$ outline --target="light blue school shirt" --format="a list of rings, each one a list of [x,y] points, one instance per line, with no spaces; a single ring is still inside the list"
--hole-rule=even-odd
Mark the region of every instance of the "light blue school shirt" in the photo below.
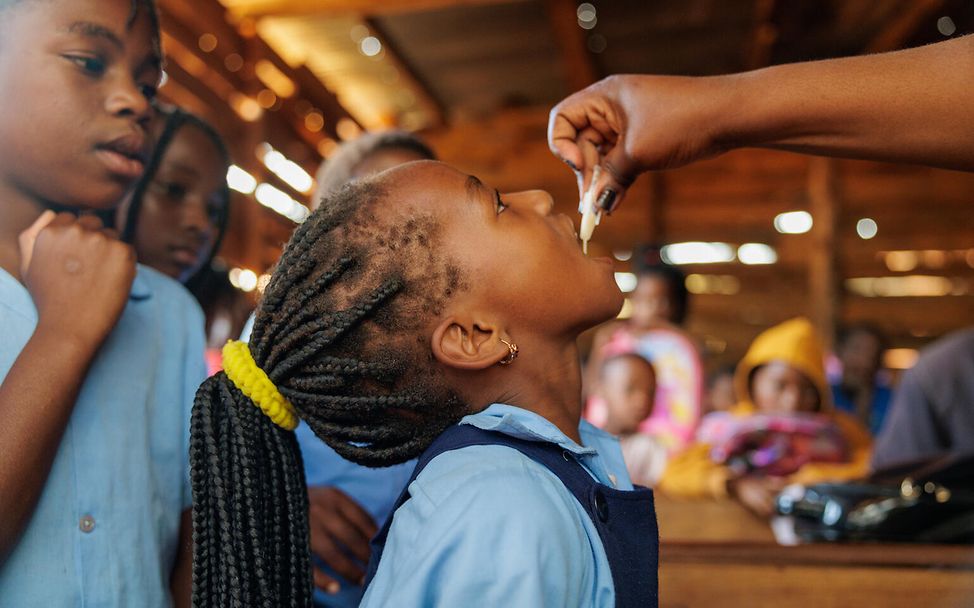
[[[190,411],[196,390],[205,377],[203,319],[200,308],[181,285],[155,271],[140,265],[122,316],[93,361],[79,394],[32,519],[0,572],[0,608],[132,607],[149,608],[171,606],[169,580],[177,549],[181,512],[191,506],[188,453]],[[34,331],[37,321],[36,309],[25,287],[0,269],[0,382]]]
[[[391,512],[395,502],[405,486],[417,462],[413,460],[406,463],[382,468],[372,468],[359,465],[346,460],[315,435],[308,425],[301,422],[295,433],[302,455],[308,487],[334,487],[340,489],[367,511],[380,529]],[[315,605],[333,608],[354,608],[358,606],[362,596],[362,587],[355,582],[347,581],[317,559],[317,566],[340,582],[340,591],[332,596],[316,588],[314,599]],[[241,340],[249,341],[255,316],[251,315],[246,324],[241,335]]]
[[[464,447],[435,457],[409,487],[411,498],[396,511],[379,568],[363,599],[362,607],[426,607],[499,606],[510,608],[612,607],[615,602],[611,569],[598,532],[584,508],[552,472],[511,447],[490,445]],[[460,422],[518,438],[553,443],[572,453],[598,482],[623,490],[633,489],[617,439],[582,420],[579,429],[583,445],[577,444],[546,419],[534,413],[509,405],[495,404],[480,413],[464,417]]]

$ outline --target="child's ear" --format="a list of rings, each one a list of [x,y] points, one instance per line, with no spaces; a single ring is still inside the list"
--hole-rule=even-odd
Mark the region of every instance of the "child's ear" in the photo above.
[[[436,359],[447,366],[464,370],[480,370],[488,368],[498,363],[510,354],[509,348],[500,340],[503,336],[498,327],[488,322],[451,316],[443,319],[433,332],[431,347]]]

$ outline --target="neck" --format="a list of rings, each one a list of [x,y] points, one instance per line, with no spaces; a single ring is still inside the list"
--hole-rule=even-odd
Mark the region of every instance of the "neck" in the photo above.
[[[602,426],[602,429],[613,435],[620,436],[632,435],[635,431],[627,425],[616,420],[615,420],[610,416]]]
[[[470,383],[469,403],[487,404],[501,402],[534,412],[544,417],[575,442],[581,444],[578,428],[582,410],[580,366],[576,341],[572,340],[548,345],[540,341],[519,340],[521,355],[510,366],[494,366],[474,382]]]
[[[4,181],[0,181],[0,267],[19,280],[20,254],[18,240],[21,233],[31,226],[45,208],[39,202],[27,196],[21,191]]]

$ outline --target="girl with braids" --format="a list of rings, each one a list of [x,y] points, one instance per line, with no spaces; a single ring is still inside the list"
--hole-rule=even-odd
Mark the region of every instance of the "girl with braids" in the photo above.
[[[211,125],[194,115],[175,107],[160,109],[156,129],[156,144],[143,174],[130,195],[119,208],[115,224],[124,241],[133,243],[139,261],[181,282],[185,283],[206,265],[219,248],[228,218],[230,195],[226,182],[226,174],[230,164],[229,154],[222,138]]]
[[[249,346],[230,342],[224,353],[225,370],[202,384],[194,408],[190,452],[194,497],[194,605],[199,606],[309,606],[311,592],[306,493],[301,460],[292,431],[299,418],[343,457],[369,466],[385,466],[419,456],[418,464],[392,515],[374,540],[362,606],[655,606],[657,533],[651,491],[632,487],[616,440],[581,420],[580,371],[575,339],[581,331],[615,315],[622,303],[609,259],[587,259],[581,252],[571,219],[552,213],[552,198],[540,190],[504,195],[440,163],[422,160],[350,184],[326,200],[292,236],[259,306]]]

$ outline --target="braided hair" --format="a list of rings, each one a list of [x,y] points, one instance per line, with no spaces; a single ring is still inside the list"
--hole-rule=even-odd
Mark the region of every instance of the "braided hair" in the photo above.
[[[255,361],[315,433],[344,458],[370,466],[386,466],[418,456],[436,436],[465,413],[465,403],[439,379],[422,325],[462,284],[459,270],[436,256],[437,225],[431,216],[411,217],[400,224],[382,223],[373,212],[388,191],[373,179],[352,182],[328,198],[294,233],[282,256],[258,308],[249,347]],[[193,494],[194,551],[193,606],[309,606],[312,592],[306,488],[300,453],[293,433],[274,425],[222,372],[205,381],[197,393],[192,420],[190,456]]]

